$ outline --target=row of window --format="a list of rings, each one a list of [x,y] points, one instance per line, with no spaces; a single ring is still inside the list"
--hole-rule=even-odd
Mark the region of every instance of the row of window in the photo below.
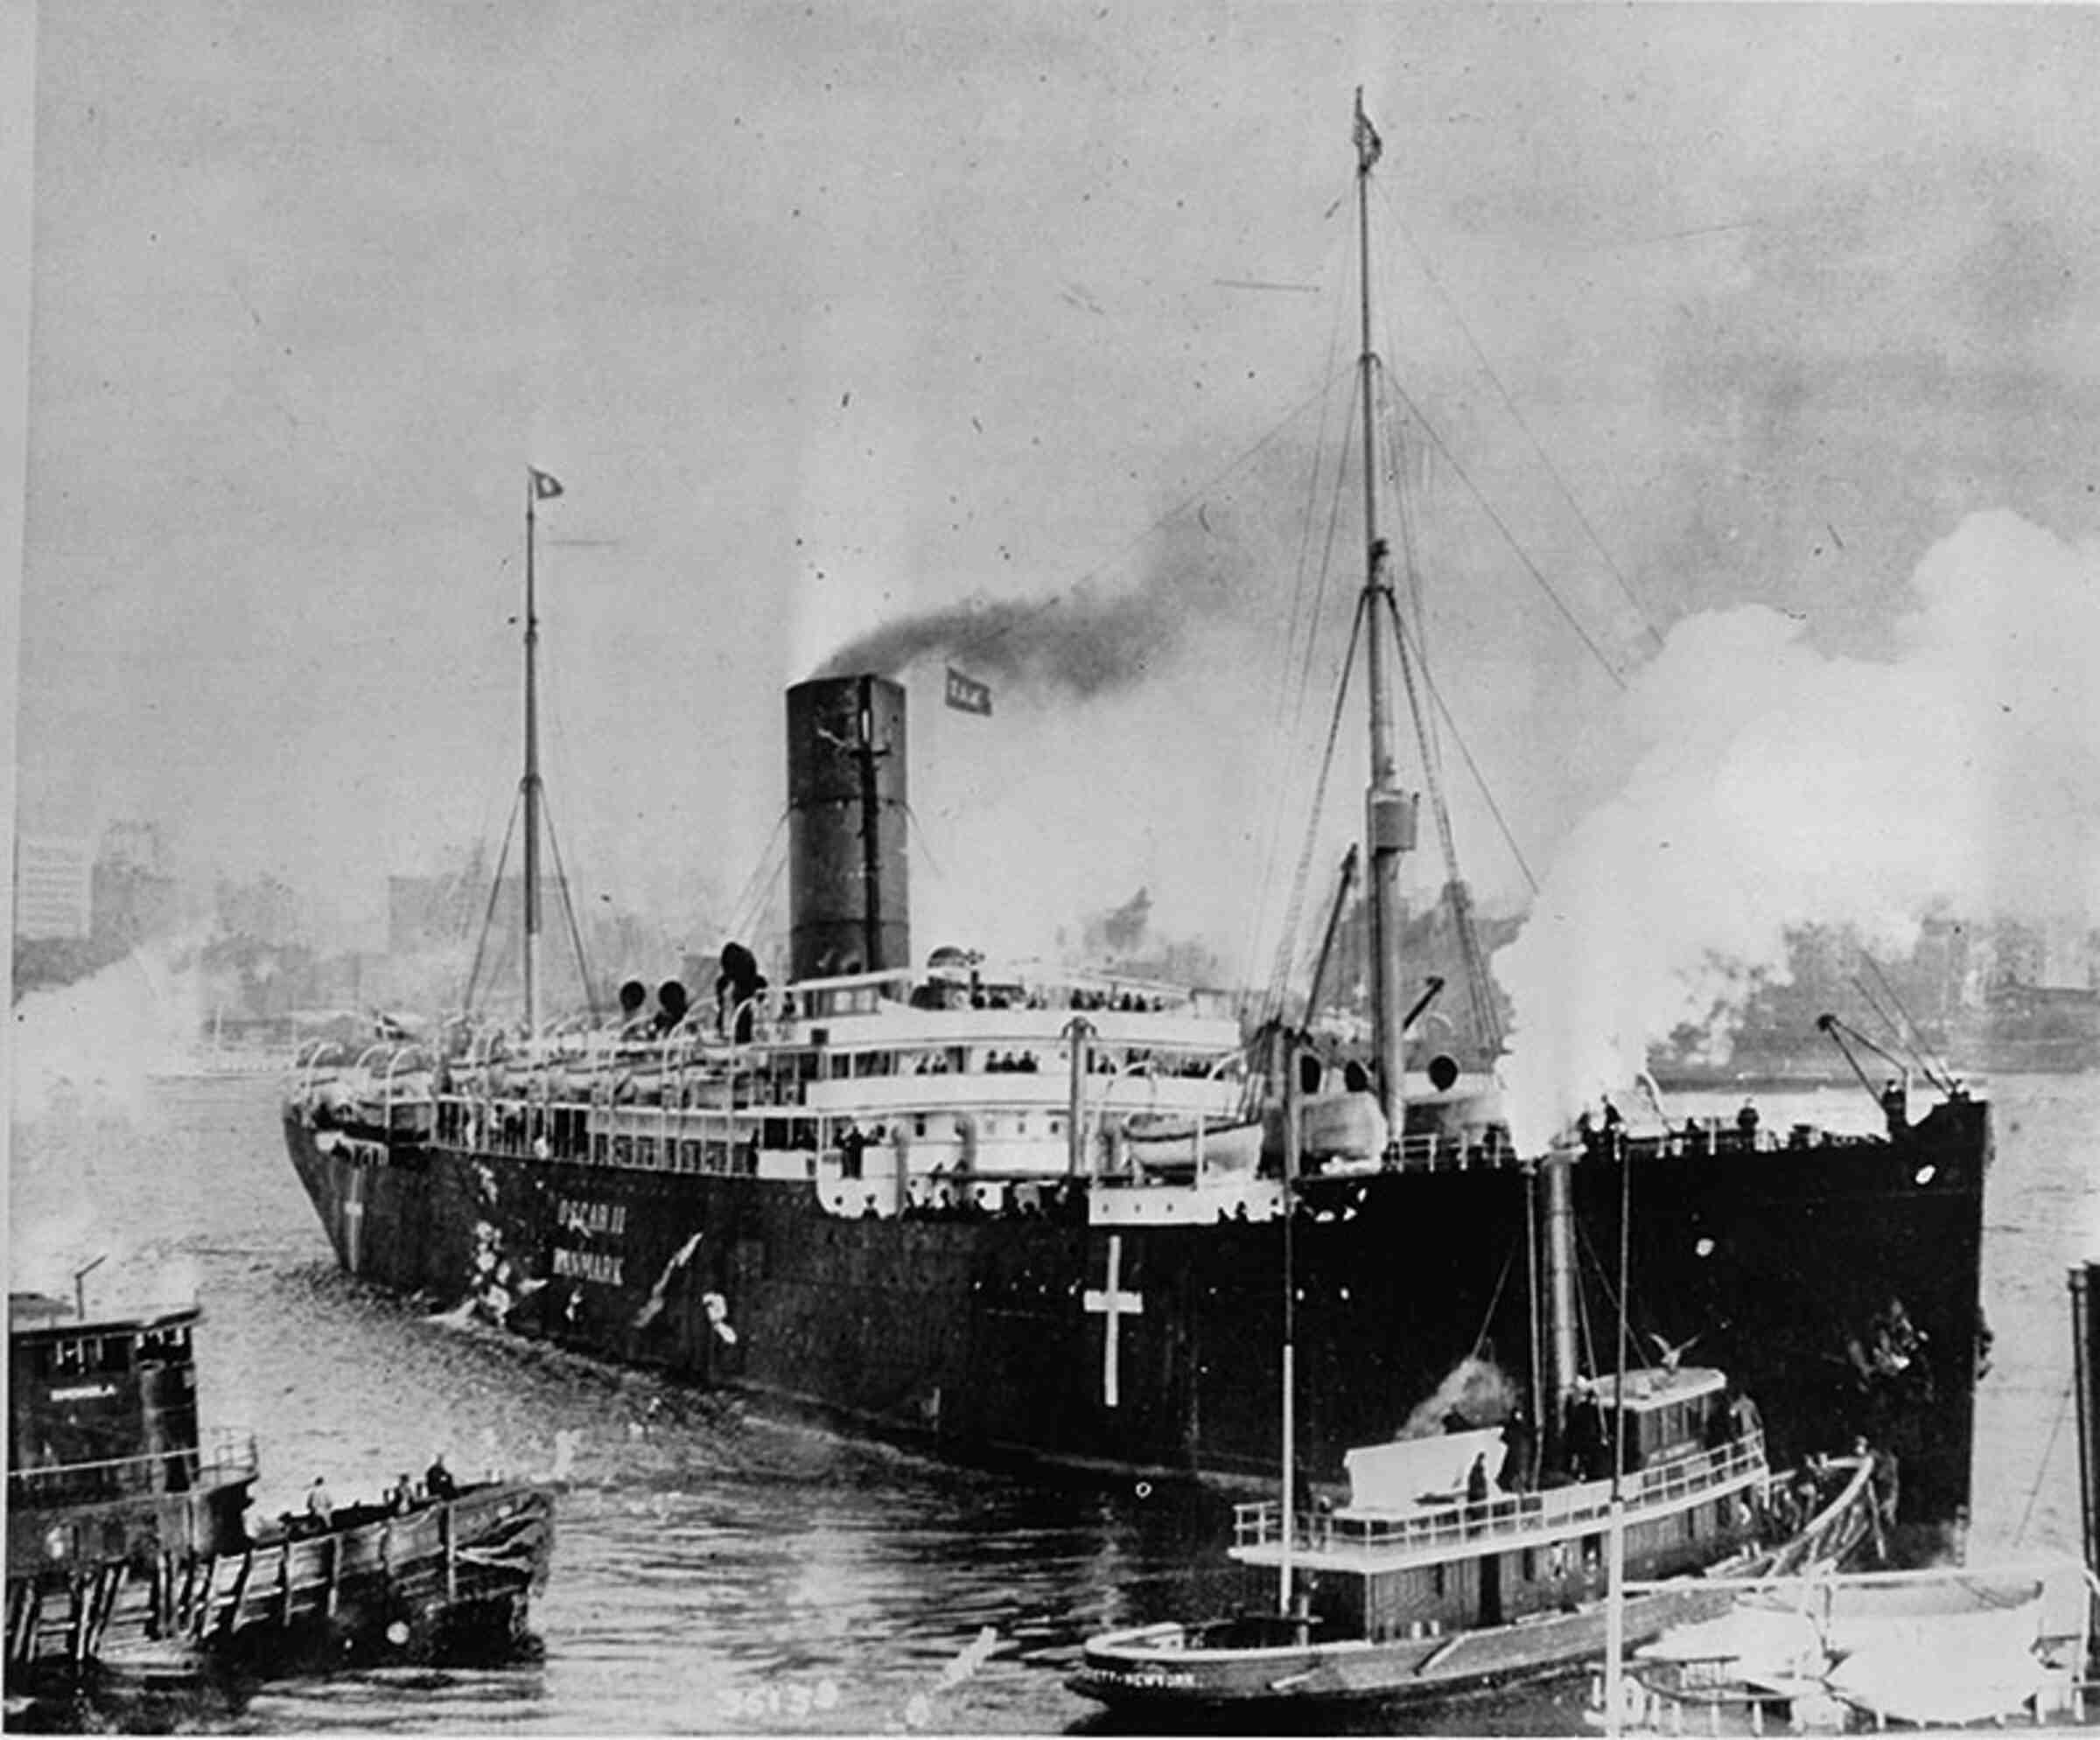
[[[750,1144],[732,1145],[718,1141],[666,1139],[644,1136],[609,1136],[601,1132],[592,1138],[591,1158],[597,1164],[626,1169],[753,1177],[758,1170],[758,1150]]]
[[[164,1328],[136,1334],[71,1337],[28,1345],[20,1356],[32,1375],[58,1377],[125,1373],[135,1365],[186,1359],[189,1355],[190,1340],[187,1328]]]

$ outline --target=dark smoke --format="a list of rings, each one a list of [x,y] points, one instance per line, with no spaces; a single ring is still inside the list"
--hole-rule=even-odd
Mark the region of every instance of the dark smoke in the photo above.
[[[1490,1360],[1469,1356],[1448,1372],[1430,1397],[1418,1405],[1395,1436],[1396,1440],[1432,1436],[1446,1430],[1446,1417],[1453,1412],[1463,1415],[1467,1426],[1476,1428],[1500,1424],[1511,1416],[1522,1394],[1514,1379]]]
[[[1238,596],[1238,550],[1194,518],[1161,533],[1166,547],[1142,583],[1132,591],[1110,591],[1085,580],[1048,598],[1023,601],[978,598],[918,613],[879,626],[835,653],[814,675],[822,678],[867,673],[895,678],[918,660],[939,658],[956,665],[975,679],[1086,700],[1135,686],[1170,662],[1190,629],[1203,618],[1231,610]],[[1218,509],[1206,514],[1216,525]]]

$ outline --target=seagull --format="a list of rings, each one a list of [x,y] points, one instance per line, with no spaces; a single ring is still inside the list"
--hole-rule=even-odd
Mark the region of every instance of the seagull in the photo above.
[[[1681,1357],[1701,1338],[1701,1335],[1696,1334],[1684,1342],[1674,1345],[1659,1334],[1650,1331],[1649,1338],[1658,1349],[1664,1373],[1673,1375],[1677,1372]]]

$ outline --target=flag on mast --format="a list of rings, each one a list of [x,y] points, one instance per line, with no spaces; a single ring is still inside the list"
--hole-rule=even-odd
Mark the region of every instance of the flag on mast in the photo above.
[[[533,500],[536,501],[552,500],[564,493],[563,485],[552,475],[535,468],[528,467]]]
[[[1363,108],[1361,87],[1356,95],[1354,138],[1359,155],[1360,172],[1368,172],[1379,160],[1382,149],[1382,139]]]
[[[987,716],[992,713],[992,696],[989,686],[964,675],[951,666],[946,671],[946,703],[950,709]]]

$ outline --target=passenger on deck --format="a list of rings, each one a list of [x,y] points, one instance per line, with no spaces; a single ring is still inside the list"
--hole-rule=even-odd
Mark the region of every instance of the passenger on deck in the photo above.
[[[1484,1453],[1477,1455],[1467,1475],[1465,1492],[1466,1507],[1468,1513],[1467,1534],[1477,1532],[1483,1525],[1482,1513],[1488,1505],[1490,1487]]]
[[[1482,1506],[1487,1502],[1489,1493],[1489,1482],[1484,1452],[1476,1456],[1467,1476],[1466,1492],[1467,1504],[1474,1506]]]
[[[1753,1101],[1746,1098],[1736,1119],[1738,1130],[1747,1143],[1755,1144],[1760,1123],[1760,1116]]]
[[[1901,1078],[1890,1078],[1880,1095],[1880,1103],[1886,1117],[1888,1132],[1892,1137],[1902,1136],[1908,1128],[1907,1088]]]
[[[1577,1481],[1599,1478],[1609,1472],[1609,1454],[1606,1442],[1601,1406],[1589,1379],[1577,1378],[1575,1389],[1567,1404],[1565,1448],[1571,1471]]]
[[[319,1529],[325,1531],[332,1526],[334,1507],[332,1499],[323,1477],[316,1476],[306,1494],[305,1507],[307,1517]]]
[[[1497,1476],[1497,1483],[1505,1492],[1518,1492],[1529,1490],[1534,1483],[1533,1462],[1536,1447],[1536,1437],[1525,1410],[1520,1406],[1514,1409],[1502,1429],[1505,1454]]]
[[[387,1507],[391,1515],[406,1515],[413,1506],[415,1495],[410,1476],[405,1471],[397,1477],[396,1482],[385,1495]]]

